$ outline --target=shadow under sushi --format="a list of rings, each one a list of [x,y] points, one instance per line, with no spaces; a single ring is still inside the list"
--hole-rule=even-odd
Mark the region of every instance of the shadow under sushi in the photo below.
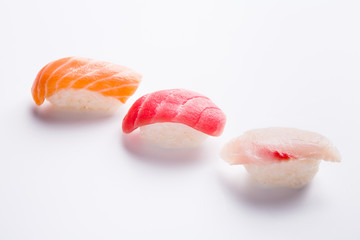
[[[136,156],[138,160],[146,163],[172,167],[193,165],[198,163],[202,160],[204,151],[202,147],[181,149],[170,149],[158,147],[145,142],[141,138],[138,131],[136,131],[131,134],[122,134],[122,143],[126,150],[130,153]]]
[[[41,121],[45,123],[52,124],[76,124],[97,123],[109,119],[114,115],[109,113],[91,112],[82,112],[70,111],[57,108],[50,104],[42,106],[32,106],[31,110],[32,116]]]
[[[257,183],[243,171],[243,172],[238,171],[239,177],[233,178],[227,176],[222,173],[219,174],[219,179],[220,183],[224,186],[227,192],[231,195],[238,201],[244,202],[257,208],[268,208],[275,209],[290,208],[299,204],[305,195],[308,190],[310,186],[306,186],[302,188],[269,187],[263,186]]]

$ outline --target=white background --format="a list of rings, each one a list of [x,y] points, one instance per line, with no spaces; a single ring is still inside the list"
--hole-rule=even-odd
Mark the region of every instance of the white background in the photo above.
[[[1,117],[0,136],[0,239],[255,239],[360,239],[360,176],[359,172],[360,96],[360,1],[305,0],[301,1],[214,1],[208,0],[156,1],[39,1],[12,1],[2,0],[0,4],[0,90]],[[241,166],[230,167],[219,158],[219,151],[227,141],[250,129],[271,126],[294,127],[318,132],[330,138],[342,153],[343,163],[323,163],[318,174],[309,186],[301,190],[263,190],[249,182]],[[83,56],[117,63],[134,69],[143,75],[143,80],[137,92],[119,112],[112,117],[99,117],[58,113],[50,108],[36,107],[31,97],[30,88],[37,73],[47,62],[69,56]],[[141,143],[133,136],[124,136],[121,131],[121,122],[126,111],[136,99],[146,93],[165,88],[187,88],[205,94],[224,110],[228,119],[224,134],[218,138],[210,138],[201,148],[184,151],[169,151],[151,148]]]

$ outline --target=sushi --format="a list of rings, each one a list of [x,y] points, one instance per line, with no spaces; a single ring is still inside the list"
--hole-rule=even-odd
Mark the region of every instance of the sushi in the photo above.
[[[331,162],[340,162],[341,158],[340,154],[336,147],[325,137],[317,133],[291,128],[284,128],[274,127],[270,128],[257,129],[249,131],[227,143],[222,149],[221,156],[227,163],[234,165],[244,165],[245,168],[255,181],[263,185],[299,188],[304,186],[310,182],[318,171],[320,161],[323,160]]]
[[[32,97],[37,105],[41,105],[46,99],[54,105],[61,108],[84,111],[98,111],[113,112],[135,92],[141,80],[142,76],[129,68],[108,62],[101,61],[82,57],[68,57],[53,61],[42,68],[37,75],[32,87]]]
[[[135,129],[140,128],[140,135],[144,140],[166,148],[171,148],[194,147],[199,145],[205,140],[208,135],[213,136],[220,136],[223,131],[225,125],[226,119],[225,115],[222,110],[218,107],[207,97],[195,92],[183,89],[171,89],[167,90],[163,90],[151,93],[143,96],[136,101],[129,110],[122,123],[122,128],[124,133],[128,134],[134,131]]]

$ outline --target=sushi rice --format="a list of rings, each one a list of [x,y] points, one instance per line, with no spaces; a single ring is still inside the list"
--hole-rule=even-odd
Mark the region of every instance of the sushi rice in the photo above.
[[[208,135],[194,129],[186,125],[179,123],[163,122],[165,123],[156,123],[140,127],[140,134],[141,138],[150,143],[159,146],[166,148],[190,148],[199,146],[200,144],[204,142]]]
[[[121,102],[116,99],[112,97],[103,96],[103,95],[97,92],[81,89],[64,89],[57,92],[53,95],[48,98],[48,101],[52,103],[55,106],[62,109],[72,110],[79,111],[90,111],[101,112],[114,113],[118,109],[121,104]]]

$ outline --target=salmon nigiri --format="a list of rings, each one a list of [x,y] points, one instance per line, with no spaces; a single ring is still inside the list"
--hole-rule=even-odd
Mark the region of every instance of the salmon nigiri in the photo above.
[[[341,162],[340,154],[335,146],[325,137],[317,133],[291,128],[273,128],[268,128],[252,130],[245,133],[239,137],[232,140],[224,146],[221,155],[224,160],[231,164],[235,165],[242,164],[254,179],[258,182],[265,185],[269,185],[293,187],[301,187],[307,184],[314,177],[318,170],[320,160],[335,162]]]
[[[37,75],[32,87],[32,95],[34,100],[37,105],[41,105],[46,99],[57,107],[81,110],[92,110],[107,111],[114,112],[121,103],[125,103],[130,96],[135,92],[141,80],[142,76],[129,68],[108,62],[101,61],[82,57],[67,57],[51,62],[42,68]]]
[[[216,136],[220,136],[225,126],[226,118],[222,110],[218,107],[207,97],[195,92],[183,89],[170,89],[154,92],[146,95],[138,99],[132,106],[123,120],[122,128],[125,133],[130,133],[139,127],[141,136],[146,140],[164,147],[193,147],[198,145],[205,139],[207,135]]]

